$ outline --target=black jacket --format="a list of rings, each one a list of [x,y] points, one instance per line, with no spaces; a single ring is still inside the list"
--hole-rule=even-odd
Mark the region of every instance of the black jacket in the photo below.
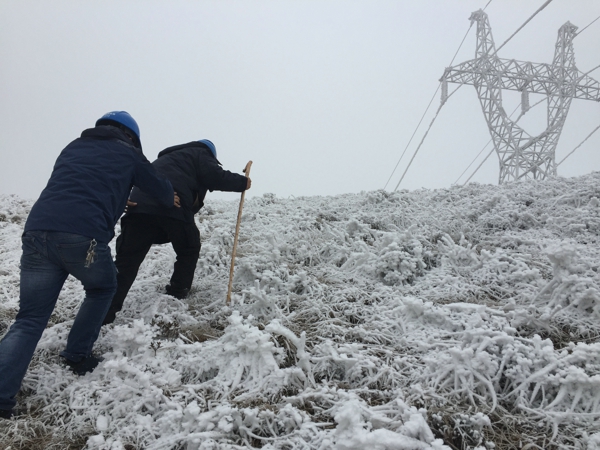
[[[170,180],[180,199],[181,208],[165,208],[144,191],[138,188],[134,188],[130,196],[130,200],[137,203],[136,207],[130,208],[129,214],[141,213],[162,215],[188,222],[194,222],[194,214],[198,212],[203,205],[204,199],[208,190],[214,190],[236,192],[243,192],[248,184],[245,176],[233,173],[223,169],[208,147],[202,143],[194,141],[188,143],[170,147],[160,152],[157,158],[152,164],[158,173]]]
[[[122,130],[112,126],[100,126],[83,131],[80,137],[69,144],[58,157],[47,185],[32,208],[25,226],[25,231],[34,230],[58,231],[77,234],[108,243],[114,235],[114,226],[123,212],[129,194],[134,184],[144,189],[156,204],[160,204],[166,210],[173,209],[173,189],[169,181],[159,176],[153,167],[138,148],[134,147]]]

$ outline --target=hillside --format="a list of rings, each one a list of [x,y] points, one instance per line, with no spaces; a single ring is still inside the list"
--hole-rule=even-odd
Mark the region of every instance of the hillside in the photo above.
[[[449,189],[351,194],[332,197],[280,198],[269,194],[245,202],[234,284],[234,305],[224,306],[238,202],[209,201],[197,218],[203,245],[191,297],[181,302],[161,293],[171,274],[174,254],[169,244],[153,247],[114,325],[104,328],[94,350],[105,359],[93,373],[78,378],[60,364],[59,356],[83,292],[78,282],[69,277],[25,379],[17,420],[0,422],[0,442],[12,450],[61,448],[175,450],[256,448],[271,449],[480,449],[539,448],[600,449],[600,172],[581,177],[495,186],[474,184]],[[0,334],[4,333],[18,310],[20,237],[31,201],[3,195],[0,199]]]

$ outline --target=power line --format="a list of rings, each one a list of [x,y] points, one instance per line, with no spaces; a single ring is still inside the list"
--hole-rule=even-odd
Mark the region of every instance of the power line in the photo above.
[[[429,109],[439,90],[441,83],[440,83],[437,88],[428,105],[412,135],[405,148],[400,158],[394,168],[383,189],[385,190],[389,182],[393,176],[397,168],[404,156],[414,137],[423,120]]]
[[[496,148],[492,148],[492,149],[487,155],[484,159],[471,175],[465,182],[463,185],[466,185],[471,179],[478,171],[481,167],[487,160],[491,155],[495,149]]]
[[[440,82],[420,120],[417,125],[400,158],[394,168],[384,187],[385,190],[389,182],[393,176],[411,143],[423,120],[426,115],[442,84],[441,82]],[[451,66],[466,39],[473,24],[471,23],[461,42],[450,63]],[[491,0],[487,4],[491,3]]]
[[[430,130],[438,115],[441,109],[444,104],[442,103],[439,107],[423,137],[412,157],[401,178],[393,191],[396,191],[401,183],[408,170],[412,164],[413,161],[421,147]],[[462,85],[460,85],[446,98],[450,98],[456,91],[462,87]]]
[[[556,165],[559,166],[563,162],[580,147],[599,129],[600,129],[600,125],[598,125],[583,141],[568,154]]]
[[[473,160],[467,167],[460,175],[454,183],[455,184],[457,184],[462,177],[475,162],[479,157],[483,151],[487,148],[490,143],[492,143],[492,139],[490,139],[480,151]]]
[[[600,19],[600,16],[599,16],[595,19],[589,24],[576,34],[575,37],[577,37],[578,36],[590,26],[598,20]]]
[[[599,128],[600,130],[600,125],[594,129],[586,138],[569,153],[556,165],[557,167],[561,164],[571,155],[587,141]],[[600,64],[584,74],[579,78],[579,80],[586,76],[593,71],[599,68],[600,68]],[[599,17],[590,23],[586,28],[588,27],[597,20],[600,19],[600,15]]]
[[[505,45],[522,29],[540,12],[548,6],[553,0],[547,0],[542,6],[513,33],[495,52],[494,55]]]
[[[441,82],[440,82],[426,109],[417,125],[402,154],[394,168],[383,189],[386,189],[390,181],[393,176],[411,143],[423,120],[426,115],[442,84]],[[471,23],[449,65],[451,66],[459,52],[467,37],[474,23]],[[493,0],[489,0],[482,10],[484,10],[490,5]]]

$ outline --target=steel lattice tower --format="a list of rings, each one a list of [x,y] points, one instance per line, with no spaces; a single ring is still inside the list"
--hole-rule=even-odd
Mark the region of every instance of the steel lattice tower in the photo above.
[[[559,29],[554,58],[552,64],[526,62],[499,58],[496,51],[487,14],[482,9],[471,14],[470,21],[477,21],[477,42],[475,58],[446,69],[441,79],[444,103],[447,93],[447,82],[471,85],[475,86],[500,164],[499,183],[522,179],[543,179],[556,173],[555,151],[572,99],[577,98],[600,101],[600,83],[576,69],[573,45],[577,27],[568,22]],[[547,129],[537,136],[531,136],[508,117],[502,105],[502,89],[521,91],[522,99],[521,104],[524,112],[529,109],[529,92],[547,96]]]

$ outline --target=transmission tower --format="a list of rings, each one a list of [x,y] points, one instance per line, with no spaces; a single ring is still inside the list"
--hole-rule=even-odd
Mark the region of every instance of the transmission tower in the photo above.
[[[500,164],[499,183],[522,179],[543,179],[556,173],[555,150],[573,98],[600,101],[600,83],[577,69],[575,64],[573,41],[577,27],[567,22],[559,29],[554,58],[551,64],[527,62],[498,58],[487,14],[482,9],[471,14],[470,20],[477,23],[477,42],[475,58],[446,69],[442,78],[442,104],[447,98],[447,82],[471,85],[476,89]],[[521,91],[521,103],[523,114],[529,109],[529,92],[547,96],[547,128],[537,136],[531,136],[508,117],[502,105],[502,89]]]

